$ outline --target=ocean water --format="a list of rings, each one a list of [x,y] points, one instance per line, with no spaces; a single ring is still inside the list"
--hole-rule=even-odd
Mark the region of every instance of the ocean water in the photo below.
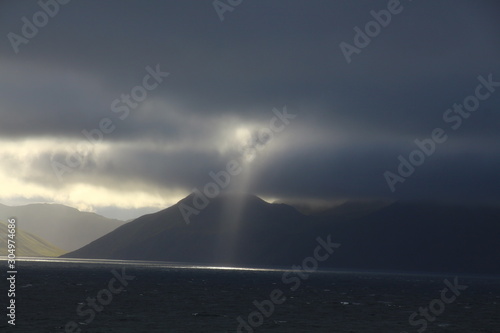
[[[227,267],[211,267],[182,264],[96,260],[47,260],[36,259],[18,261],[16,287],[16,326],[7,325],[7,299],[3,297],[3,319],[0,325],[0,332],[318,332],[467,332],[500,333],[500,278],[491,277],[415,274],[334,271],[294,272],[290,269],[246,269]],[[464,290],[448,291],[443,302],[442,290],[448,286],[445,281],[457,284]],[[4,282],[2,295],[7,293],[8,285]]]

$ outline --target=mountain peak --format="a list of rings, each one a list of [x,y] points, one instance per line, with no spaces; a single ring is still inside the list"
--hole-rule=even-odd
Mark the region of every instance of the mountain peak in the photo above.
[[[176,205],[183,216],[184,221],[188,224],[192,222],[196,225],[202,224],[204,225],[224,222],[224,224],[241,222],[244,221],[255,220],[259,216],[263,217],[275,214],[277,210],[290,214],[301,215],[295,208],[284,204],[272,204],[267,202],[253,194],[238,192],[224,192],[212,198],[208,197],[200,192],[193,192],[185,198],[178,202]]]
[[[199,191],[191,193],[187,196],[179,201],[179,203],[189,204],[196,200],[200,202],[222,202],[239,200],[240,201],[251,202],[268,203],[256,195],[248,193],[242,192],[224,191],[213,197],[207,196],[206,194]]]

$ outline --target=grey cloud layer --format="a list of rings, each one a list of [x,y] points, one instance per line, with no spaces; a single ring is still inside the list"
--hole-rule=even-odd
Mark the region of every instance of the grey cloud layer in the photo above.
[[[328,2],[324,1],[245,1],[222,24],[209,1],[145,1],[71,2],[15,56],[6,38],[0,45],[0,139],[55,137],[65,140],[83,140],[81,131],[96,128],[103,116],[112,119],[117,129],[103,140],[114,148],[105,157],[90,156],[85,167],[67,178],[68,182],[85,180],[117,187],[125,177],[135,182],[189,190],[206,182],[207,171],[219,170],[235,152],[220,149],[231,137],[224,134],[246,123],[265,124],[271,116],[271,108],[285,105],[299,117],[283,136],[273,140],[280,148],[256,161],[249,172],[255,175],[253,190],[275,195],[323,197],[340,196],[390,196],[381,173],[397,166],[397,155],[411,152],[413,139],[428,137],[434,128],[443,126],[443,112],[472,93],[477,83],[477,76],[491,74],[500,82],[500,24],[496,17],[499,7],[495,1],[401,2],[405,9],[348,65],[339,48],[340,41],[352,42],[355,26],[363,27],[371,18],[370,11],[386,8],[387,1]],[[450,140],[396,194],[403,198],[454,197],[468,200],[471,193],[480,193],[478,197],[492,198],[500,179],[492,172],[500,163],[499,151],[492,142],[499,142],[500,94],[498,90],[455,132],[450,132]],[[157,65],[172,74],[122,121],[110,110],[111,102],[142,82],[146,66]],[[5,19],[0,27],[2,34],[20,31],[21,17],[39,9],[34,3],[3,5]],[[60,187],[42,174],[51,172],[46,160],[65,157],[63,152],[51,153],[33,162],[33,181],[47,182],[47,186]]]

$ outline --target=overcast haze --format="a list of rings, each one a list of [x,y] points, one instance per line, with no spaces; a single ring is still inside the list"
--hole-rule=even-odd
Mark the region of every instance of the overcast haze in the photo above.
[[[0,3],[0,132],[0,203],[56,202],[123,218],[167,207],[211,180],[208,173],[223,170],[231,159],[241,160],[242,172],[231,179],[231,188],[255,193],[269,199],[335,200],[341,198],[380,198],[499,203],[500,170],[500,88],[481,101],[479,107],[455,129],[442,119],[445,111],[474,93],[481,77],[500,83],[500,5],[495,1],[401,1],[402,10],[348,63],[338,44],[342,42],[353,44],[356,26],[363,28],[373,18],[369,11],[386,9],[388,1],[287,1],[245,0],[232,11],[226,11],[222,22],[210,1],[73,1],[61,6],[59,12],[26,43],[19,45],[17,54],[7,36],[11,32],[21,35],[22,17],[31,18],[40,8],[36,1],[4,1]],[[397,173],[399,154],[407,158],[416,147],[414,140],[429,138],[434,128],[442,128],[448,137],[414,173],[392,191],[383,174],[387,171]],[[125,111],[113,112],[112,103],[143,83],[144,76],[158,68],[164,73],[157,85],[125,118]],[[248,153],[259,134],[284,107],[291,116],[271,140],[258,141],[262,148],[255,154]],[[89,144],[82,131],[97,129],[103,117],[111,119],[113,128],[98,144]],[[58,177],[53,163],[68,165],[66,158],[72,154],[82,159]]]

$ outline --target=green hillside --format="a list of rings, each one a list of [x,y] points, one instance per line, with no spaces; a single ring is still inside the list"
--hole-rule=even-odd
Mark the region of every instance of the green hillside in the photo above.
[[[17,228],[16,231],[15,241],[16,249],[16,257],[56,257],[65,253],[65,251],[60,249],[41,238]],[[7,256],[8,232],[7,223],[3,221],[0,221],[0,256]]]

